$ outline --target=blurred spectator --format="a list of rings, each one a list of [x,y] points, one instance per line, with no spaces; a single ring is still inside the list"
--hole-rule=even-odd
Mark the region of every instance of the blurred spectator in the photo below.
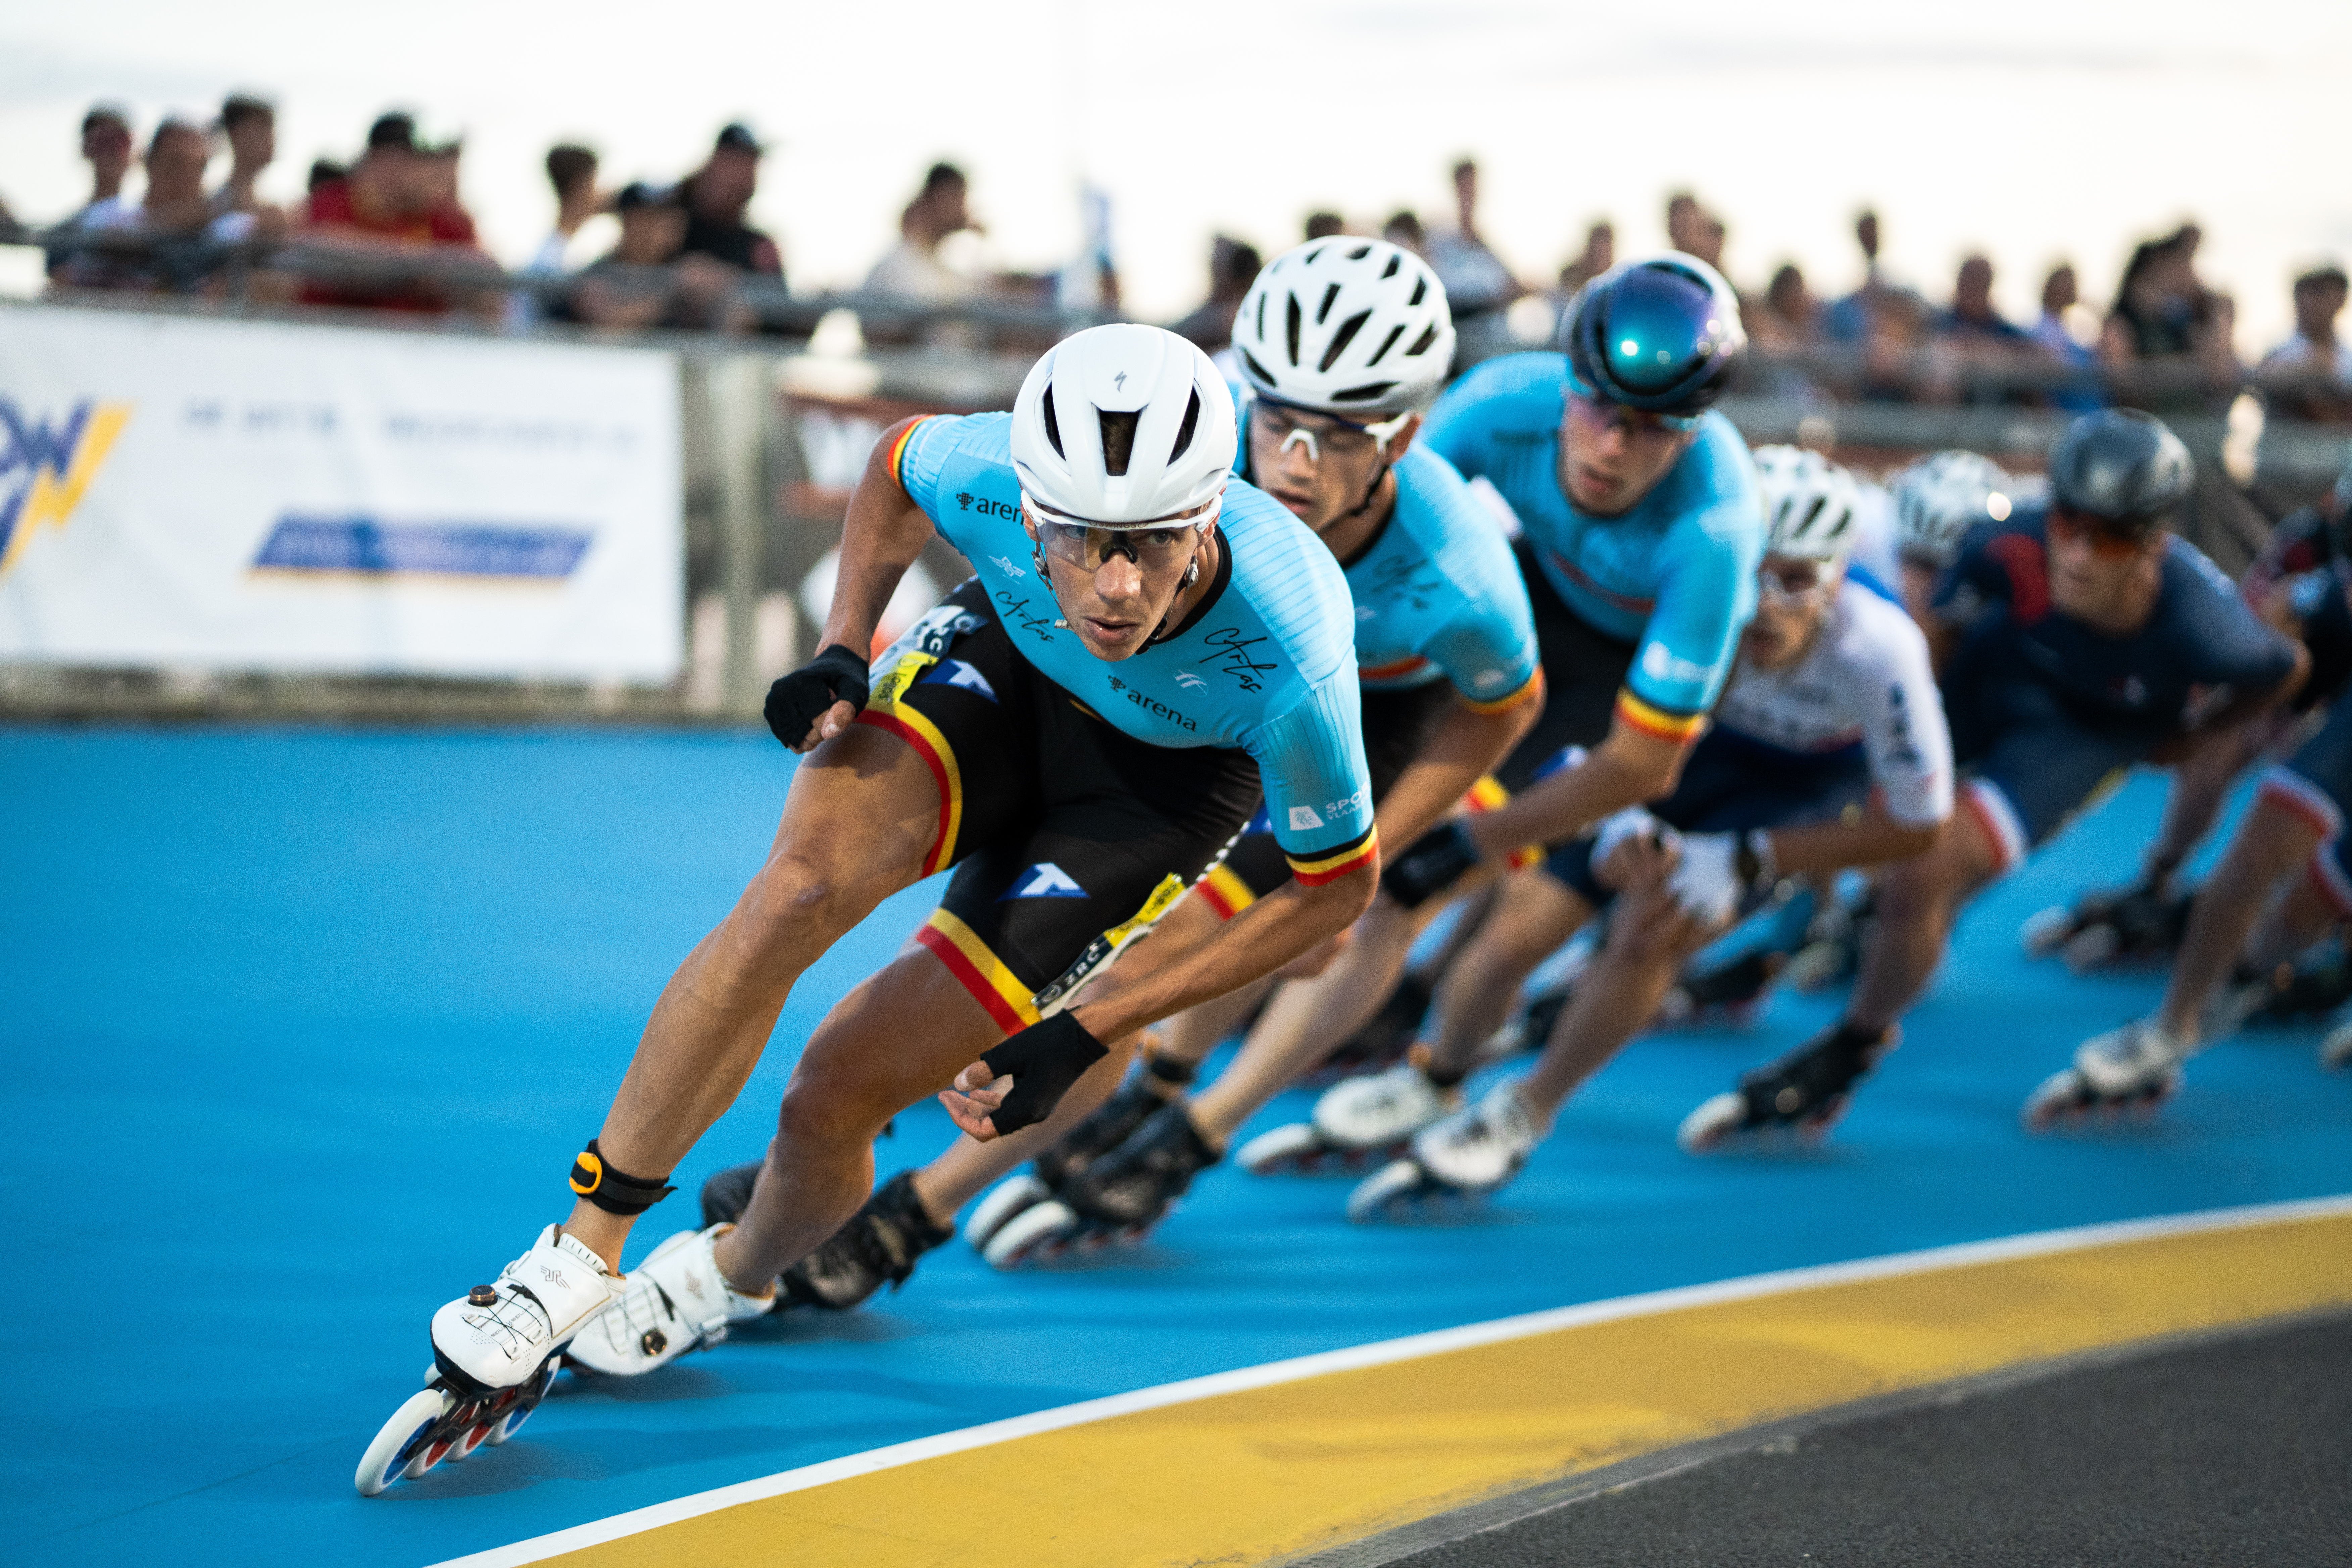
[[[2065,365],[2086,369],[2096,362],[2090,341],[2096,334],[2084,331],[2078,283],[2074,268],[2063,261],[2052,268],[2042,287],[2040,315],[2029,336],[2041,350]],[[2103,407],[2106,401],[2095,377],[2089,376],[2053,390],[2049,399],[2058,407],[2079,412]]]
[[[1784,264],[1774,273],[1760,307],[1748,311],[1748,328],[1751,339],[1759,350],[1769,353],[1799,352],[1817,342],[1820,333],[1820,310],[1800,269],[1794,264]]]
[[[1664,222],[1671,247],[1693,256],[1720,270],[1727,233],[1725,223],[1705,208],[1690,192],[1679,192],[1669,197]]]
[[[1989,258],[1977,254],[1963,260],[1957,276],[1951,305],[1935,316],[1934,330],[1967,343],[2009,348],[2024,342],[2026,333],[2001,315],[1991,298],[1995,271]]]
[[[400,111],[382,115],[370,129],[365,151],[342,177],[320,183],[310,194],[301,236],[307,243],[332,249],[379,256],[426,251],[487,262],[478,245],[473,222],[454,198],[455,152],[429,153],[418,147],[413,117]],[[392,282],[335,282],[306,278],[299,296],[306,303],[425,312],[446,311],[462,289],[431,277]]]
[[[255,226],[251,214],[215,212],[203,186],[210,154],[205,134],[189,122],[167,119],[157,125],[143,160],[147,179],[142,199],[134,205],[120,195],[92,204],[78,217],[76,227],[85,232],[137,235],[159,243],[134,250],[89,249],[75,255],[55,270],[57,281],[73,287],[150,290],[194,289],[226,263],[216,246],[245,237]]]
[[[1857,216],[1853,233],[1865,262],[1864,279],[1860,289],[1830,306],[1822,317],[1822,328],[1829,338],[1844,342],[1867,343],[1874,338],[1874,317],[1880,310],[1891,308],[1906,320],[1922,305],[1915,292],[1888,279],[1879,265],[1881,234],[1878,215],[1867,208]]]
[[[1613,225],[1605,220],[1594,222],[1589,228],[1582,251],[1561,268],[1559,279],[1559,291],[1563,302],[1591,279],[1607,271],[1614,263]]]
[[[2131,389],[2130,402],[2154,412],[2194,412],[2210,405],[2214,393],[2236,381],[2239,370],[2232,344],[2234,303],[2203,285],[2193,265],[2202,231],[2188,224],[2171,235],[2138,244],[2126,266],[2114,308],[2103,329],[2099,354],[2111,366],[2126,372],[2137,366],[2197,368],[2195,377],[2170,376],[2149,387]]]
[[[92,212],[119,201],[123,181],[133,157],[133,142],[127,119],[121,111],[100,104],[87,112],[81,125],[81,155],[90,165],[93,190],[89,200],[72,215],[58,223],[60,229],[80,226]],[[46,266],[52,278],[77,253],[66,247],[51,247],[47,253]]]
[[[1170,329],[1212,354],[1230,342],[1235,312],[1264,264],[1258,251],[1251,245],[1220,235],[1213,240],[1211,262],[1211,290],[1209,300]]]
[[[1459,322],[1505,307],[1528,291],[1477,233],[1475,217],[1478,173],[1475,162],[1465,159],[1456,163],[1452,172],[1456,201],[1455,227],[1428,237],[1424,255],[1444,287],[1454,320]]]
[[[1340,215],[1328,211],[1318,211],[1308,215],[1304,223],[1304,240],[1310,241],[1340,234],[1345,231],[1345,223]]]
[[[708,257],[748,273],[762,274],[781,286],[784,278],[780,250],[772,238],[745,222],[748,206],[756,193],[760,163],[764,149],[746,125],[737,121],[723,127],[705,164],[682,183],[689,216],[679,254]]]
[[[316,192],[324,184],[345,178],[349,173],[347,165],[331,159],[319,158],[313,160],[306,174],[305,191],[306,196]]]
[[[237,213],[250,215],[262,233],[281,234],[289,224],[285,212],[259,197],[257,183],[276,156],[274,107],[257,97],[240,94],[229,97],[224,103],[216,125],[229,150],[231,165],[225,179],[210,198],[215,214]]]
[[[863,286],[868,290],[940,303],[962,299],[977,291],[977,282],[948,267],[938,255],[941,244],[953,234],[976,227],[968,208],[968,183],[962,172],[952,164],[940,162],[928,170],[922,187],[902,213],[899,239],[871,269]]]
[[[2303,386],[2288,385],[2273,388],[2273,405],[2291,417],[2338,422],[2352,418],[2352,348],[2339,339],[2336,324],[2347,301],[2347,278],[2343,268],[2331,265],[2311,270],[2295,279],[2292,290],[2296,326],[2294,334],[2263,358],[2258,368],[2263,372],[2309,378]]]
[[[678,251],[691,218],[682,191],[632,182],[614,198],[622,235],[614,249],[583,270],[560,315],[574,321],[604,327],[741,330],[751,325],[751,313],[734,293],[741,270],[711,257]]]
[[[523,270],[541,275],[559,275],[570,270],[569,249],[583,226],[600,211],[601,202],[596,184],[599,163],[596,153],[583,146],[564,142],[549,150],[544,164],[558,202],[557,215],[552,231],[533,252]]]
[[[1422,224],[1415,214],[1409,209],[1401,209],[1391,216],[1382,226],[1381,237],[1420,255],[1424,247],[1424,235]]]

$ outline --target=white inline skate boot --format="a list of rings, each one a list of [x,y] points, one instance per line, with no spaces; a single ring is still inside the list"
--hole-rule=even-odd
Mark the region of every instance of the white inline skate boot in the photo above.
[[[400,1477],[419,1478],[445,1459],[464,1460],[479,1446],[503,1444],[529,1418],[553,1383],[568,1342],[622,1295],[622,1282],[590,1247],[551,1224],[530,1250],[505,1268],[493,1284],[478,1286],[437,1310],[429,1327],[435,1363],[426,1369],[425,1388],[404,1403],[366,1449],[355,1474],[355,1486],[362,1496],[375,1496]]]
[[[2102,1113],[2129,1111],[2148,1115],[2180,1089],[2183,1079],[2182,1064],[2192,1051],[2152,1016],[2094,1037],[2078,1047],[2074,1065],[2047,1079],[2027,1100],[2021,1116],[2029,1130],[2039,1131]]]
[[[1348,1217],[1359,1223],[1373,1220],[1401,1206],[1441,1195],[1470,1195],[1496,1191],[1517,1174],[1544,1134],[1513,1082],[1498,1086],[1475,1104],[1460,1110],[1421,1130],[1412,1140],[1410,1153],[1367,1179],[1350,1194]]]
[[[1335,1084],[1318,1100],[1308,1121],[1280,1126],[1252,1140],[1235,1153],[1236,1163],[1253,1174],[1314,1169],[1328,1163],[1358,1165],[1404,1144],[1413,1134],[1463,1103],[1460,1086],[1438,1087],[1414,1060],[1409,1059],[1380,1073]]]
[[[715,1344],[725,1338],[731,1323],[767,1314],[775,1305],[774,1288],[758,1296],[741,1294],[726,1281],[712,1256],[716,1240],[733,1226],[721,1223],[703,1230],[681,1232],[667,1239],[625,1276],[618,1300],[578,1334],[567,1355],[574,1364],[608,1376],[634,1376],[659,1368],[692,1350]]]

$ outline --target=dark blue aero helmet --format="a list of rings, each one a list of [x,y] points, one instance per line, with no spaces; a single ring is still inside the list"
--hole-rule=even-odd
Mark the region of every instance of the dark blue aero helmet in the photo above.
[[[2194,463],[2185,445],[2160,419],[2136,409],[2112,408],[2082,415],[2067,426],[2052,447],[2048,468],[2054,500],[2068,510],[2126,528],[2140,529],[2158,523],[2186,501],[2194,483]]]
[[[1687,253],[1670,253],[1618,266],[1582,288],[1562,317],[1561,339],[1574,377],[1583,389],[1610,402],[1659,414],[1694,416],[1716,401],[1748,346],[1736,294],[1717,270]]]

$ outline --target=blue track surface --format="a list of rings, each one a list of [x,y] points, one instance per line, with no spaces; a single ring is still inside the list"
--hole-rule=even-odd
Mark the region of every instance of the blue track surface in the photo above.
[[[731,901],[769,841],[790,766],[765,737],[616,733],[0,731],[0,942],[7,1134],[0,1167],[19,1230],[8,1442],[0,1453],[0,1546],[11,1562],[418,1564],[818,1459],[1128,1388],[1577,1300],[2004,1234],[2344,1189],[2352,1080],[2318,1072],[2310,1029],[2258,1036],[2199,1061],[2186,1092],[2155,1125],[2039,1142],[2017,1131],[2018,1102],[2081,1037],[2148,1005],[2152,975],[2074,980],[2018,954],[2018,920],[2079,886],[2129,871],[2161,793],[2142,779],[1965,920],[1955,963],[1833,1143],[1802,1154],[1699,1163],[1675,1153],[1670,1132],[1689,1106],[1826,1017],[1827,1002],[1778,997],[1755,1032],[1677,1034],[1638,1047],[1580,1098],[1524,1178],[1484,1211],[1443,1225],[1352,1229],[1339,1216],[1345,1184],[1210,1175],[1151,1247],[1082,1270],[996,1278],[961,1246],[935,1254],[909,1290],[851,1316],[762,1331],[631,1386],[561,1392],[512,1446],[362,1501],[349,1480],[362,1446],[420,1378],[430,1310],[502,1264],[569,1205],[562,1173],[600,1118],[652,1000],[675,963]],[[894,950],[928,906],[920,889],[894,901],[809,974],[741,1102],[688,1162],[634,1253],[693,1217],[691,1194],[709,1171],[758,1153],[798,1043],[833,996]],[[920,1107],[880,1151],[884,1170],[924,1160],[949,1138],[944,1113]]]

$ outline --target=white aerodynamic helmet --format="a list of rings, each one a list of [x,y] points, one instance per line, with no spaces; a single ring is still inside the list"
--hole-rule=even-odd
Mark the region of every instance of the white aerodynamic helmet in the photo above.
[[[1033,365],[1013,404],[1010,451],[1024,496],[1048,514],[1115,527],[1162,522],[1218,500],[1235,458],[1235,425],[1232,397],[1208,356],[1188,341],[1159,327],[1121,323],[1087,328],[1054,346]],[[1215,518],[1213,510],[1189,521],[1202,530]]]
[[[1812,450],[1782,445],[1756,447],[1753,454],[1761,487],[1767,524],[1766,554],[1824,562],[1843,561],[1854,546],[1862,502],[1857,482],[1849,471]]]
[[[1978,522],[2005,521],[2011,512],[2018,482],[1992,460],[1976,452],[1950,449],[1924,455],[1902,468],[1888,485],[1895,506],[1897,544],[1901,555],[1915,563],[1938,569],[1950,563],[1965,533]]]
[[[1426,406],[1451,366],[1455,337],[1444,289],[1430,268],[1415,255],[1386,241],[1342,236],[1307,242],[1279,256],[1259,273],[1236,314],[1232,342],[1246,382],[1255,392],[1276,401],[1339,416],[1402,414]]]

